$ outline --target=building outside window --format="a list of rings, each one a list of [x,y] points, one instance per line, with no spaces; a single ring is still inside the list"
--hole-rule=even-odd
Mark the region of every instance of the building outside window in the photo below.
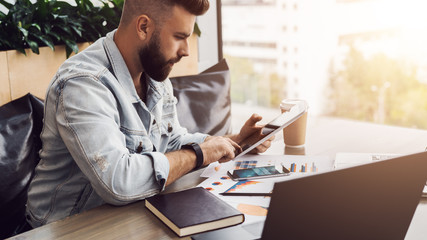
[[[230,66],[232,77],[232,99],[235,109],[268,109],[277,110],[281,99],[298,97],[308,100],[310,107],[310,114],[338,117],[385,124],[427,129],[427,15],[423,13],[427,6],[427,1],[411,0],[237,0],[222,0],[223,53]]]

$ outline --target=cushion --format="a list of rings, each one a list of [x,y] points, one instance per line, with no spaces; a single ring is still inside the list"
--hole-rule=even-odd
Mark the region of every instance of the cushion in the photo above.
[[[224,58],[222,61],[203,72],[197,75],[184,76],[171,78],[175,96],[178,100],[177,108],[178,118],[181,125],[186,128],[190,133],[199,132],[214,135],[225,135],[231,133],[231,110],[230,87],[230,76],[229,69]]]
[[[22,222],[25,217],[25,206],[27,199],[27,188],[33,176],[35,167],[39,161],[38,153],[41,148],[41,141],[39,136],[42,128],[43,106],[43,102],[29,93],[25,96],[10,102],[0,107],[0,205],[0,238],[2,239],[11,235]]]

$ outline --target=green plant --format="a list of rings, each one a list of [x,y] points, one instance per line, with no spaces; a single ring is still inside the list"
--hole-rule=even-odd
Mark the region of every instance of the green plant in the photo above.
[[[67,58],[73,52],[77,53],[79,51],[77,43],[84,42],[93,42],[114,29],[118,26],[123,6],[124,0],[99,0],[102,6],[95,6],[91,0],[74,0],[75,4],[72,5],[63,1],[49,0],[37,0],[32,2],[29,0],[18,0],[13,4],[9,3],[4,0],[0,0],[0,5],[2,5],[8,10],[7,14],[0,11],[0,51],[15,49],[24,54],[26,48],[30,48],[34,53],[39,54],[39,46],[49,46],[53,51],[55,45],[65,44],[66,48]],[[194,31],[198,36],[202,35],[199,28],[196,23],[194,27]]]
[[[36,0],[33,4],[30,0],[18,0],[13,4],[9,3],[4,0],[0,0],[0,4],[8,9],[7,13],[0,12],[0,50],[6,50],[15,49],[25,54],[25,49],[30,47],[33,52],[39,54],[39,46],[48,46],[54,51],[54,45],[65,44],[66,46],[67,57],[73,52],[77,53],[79,51],[77,43],[82,42],[93,42],[118,26],[121,12],[123,6],[124,0],[103,0],[101,6],[94,6],[90,0],[75,0],[75,6],[63,1]]]

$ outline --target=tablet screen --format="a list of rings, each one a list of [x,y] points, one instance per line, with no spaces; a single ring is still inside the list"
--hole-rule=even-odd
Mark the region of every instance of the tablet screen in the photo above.
[[[303,115],[307,110],[307,106],[305,103],[300,105],[296,105],[290,109],[290,111],[283,113],[275,118],[267,124],[266,124],[262,130],[262,134],[266,136],[260,139],[254,138],[258,136],[251,136],[244,140],[241,144],[242,152],[235,157],[236,158],[241,156],[252,150],[254,148],[261,144],[279,131],[285,127],[289,125]]]

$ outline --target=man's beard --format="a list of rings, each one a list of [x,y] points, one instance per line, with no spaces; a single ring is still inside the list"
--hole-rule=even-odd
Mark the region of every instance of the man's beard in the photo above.
[[[153,79],[160,82],[165,80],[168,76],[172,69],[171,63],[175,63],[179,61],[182,57],[178,57],[173,59],[167,60],[165,56],[163,56],[160,50],[160,44],[159,33],[155,32],[149,42],[148,45],[139,51],[139,55],[140,61],[145,72],[149,76]]]

